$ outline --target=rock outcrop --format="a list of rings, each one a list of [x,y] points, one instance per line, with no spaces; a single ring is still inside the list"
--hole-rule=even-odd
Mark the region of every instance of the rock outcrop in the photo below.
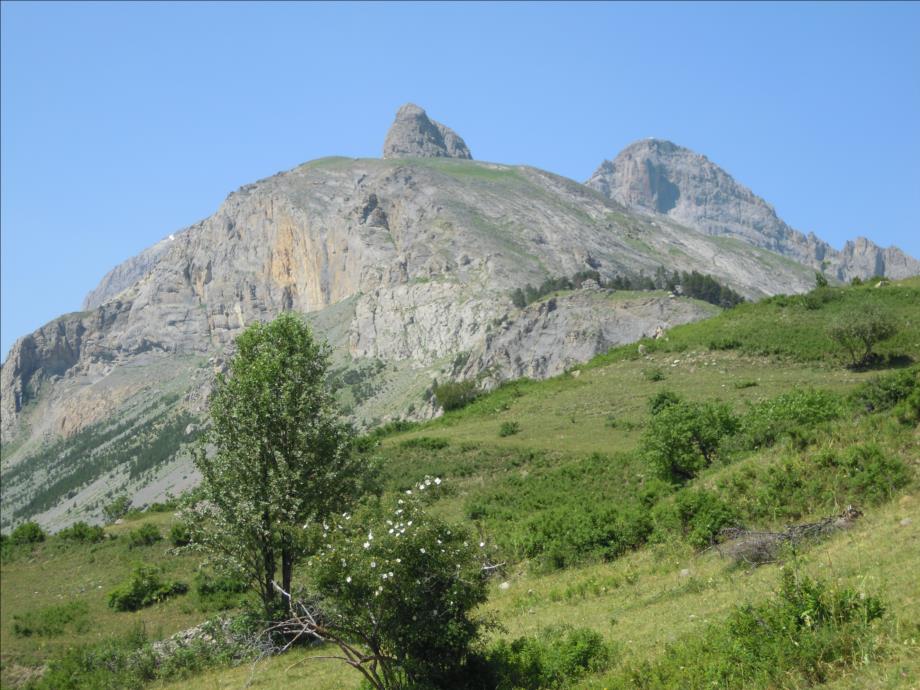
[[[771,205],[735,180],[725,171],[702,155],[667,141],[648,139],[631,144],[614,159],[604,161],[586,184],[633,210],[665,215],[682,224],[710,235],[728,236],[783,255],[843,281],[880,275],[898,279],[920,273],[920,262],[896,248],[881,248],[865,238],[860,238],[838,251],[813,234],[806,235],[792,228],[779,218]]]
[[[424,110],[415,104],[407,103],[398,110],[395,120],[386,136],[383,151],[383,158],[431,158],[440,157],[466,159],[473,159],[470,151],[463,139],[449,128],[429,118]]]
[[[29,515],[53,525],[94,517],[86,506],[98,505],[113,491],[128,491],[149,501],[195,480],[179,453],[133,474],[118,464],[118,451],[172,423],[192,429],[183,413],[200,414],[215,374],[226,365],[235,336],[250,323],[267,320],[286,310],[301,313],[334,349],[334,378],[340,383],[342,400],[357,424],[367,426],[414,411],[418,418],[438,413],[425,394],[434,380],[455,377],[497,380],[518,376],[547,377],[618,344],[708,315],[714,310],[695,301],[584,290],[516,309],[510,298],[514,289],[591,269],[602,276],[652,274],[658,269],[707,272],[748,297],[806,290],[814,284],[814,270],[771,252],[799,241],[795,231],[774,227],[770,207],[721,178],[712,184],[740,195],[737,207],[757,209],[760,226],[730,225],[731,213],[719,221],[746,242],[725,242],[712,227],[686,227],[697,216],[676,214],[693,184],[709,190],[687,163],[686,176],[676,176],[664,147],[657,160],[615,165],[592,184],[603,193],[535,168],[474,162],[461,138],[414,106],[403,106],[387,138],[384,159],[323,158],[238,189],[210,217],[172,235],[109,272],[86,299],[83,312],[65,315],[17,341],[0,371],[3,443],[15,442],[3,460],[3,524]],[[911,269],[896,253],[874,255],[871,243],[856,242],[842,253],[863,271]],[[44,513],[28,508],[40,494]],[[715,214],[717,198],[702,205]],[[172,439],[181,445],[183,436],[174,429]]]

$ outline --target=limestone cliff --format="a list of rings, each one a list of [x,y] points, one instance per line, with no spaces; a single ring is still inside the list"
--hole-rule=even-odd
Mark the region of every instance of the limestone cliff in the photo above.
[[[804,235],[783,222],[768,203],[732,178],[728,173],[702,155],[667,141],[648,139],[631,144],[612,160],[605,160],[586,184],[633,210],[665,215],[682,224],[708,234],[734,237],[755,246],[779,253],[843,281],[880,275],[897,279],[920,274],[920,262],[894,247],[881,248],[865,238],[860,238],[838,251],[813,234]]]

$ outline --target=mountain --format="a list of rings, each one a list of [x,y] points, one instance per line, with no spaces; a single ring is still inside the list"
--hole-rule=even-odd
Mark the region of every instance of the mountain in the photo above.
[[[792,228],[779,218],[772,206],[735,180],[724,170],[699,154],[668,141],[648,139],[631,144],[612,160],[605,160],[585,184],[634,211],[662,215],[706,234],[736,238],[752,245],[774,251],[843,281],[849,281],[856,277],[863,279],[878,275],[898,279],[920,274],[920,262],[894,247],[882,248],[863,237],[846,244],[840,252],[811,233],[806,235]]]
[[[535,168],[472,161],[463,139],[411,104],[400,109],[386,139],[383,159],[324,158],[245,186],[230,195],[211,217],[173,234],[112,270],[88,296],[81,312],[62,316],[16,342],[0,370],[0,403],[2,415],[4,525],[31,515],[52,527],[96,515],[116,491],[128,492],[140,503],[158,499],[197,481],[182,448],[195,436],[213,376],[224,367],[236,335],[249,323],[270,319],[285,310],[302,313],[335,350],[332,378],[346,411],[361,428],[399,417],[428,418],[440,413],[431,396],[436,381],[474,378],[483,388],[519,375],[545,379],[616,345],[715,314],[713,305],[665,293],[581,289],[544,296],[520,308],[511,301],[512,290],[591,270],[601,277],[652,275],[660,268],[709,274],[749,298],[808,289],[814,284],[814,269],[768,249],[771,242],[755,235],[718,236],[686,226],[669,214],[651,213],[565,178]]]

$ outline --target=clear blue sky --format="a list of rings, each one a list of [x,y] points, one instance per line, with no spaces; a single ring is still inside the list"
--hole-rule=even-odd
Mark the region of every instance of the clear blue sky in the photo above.
[[[815,232],[836,246],[858,234],[920,254],[920,4],[585,4],[435,5],[2,3],[2,349],[4,356],[13,340],[62,313],[78,309],[83,297],[111,267],[173,231],[210,215],[230,191],[246,183],[323,155],[378,156],[395,109],[412,100],[462,134],[477,159],[533,165],[581,180],[631,141],[650,136],[666,138],[705,154],[774,205],[782,217],[799,230]]]

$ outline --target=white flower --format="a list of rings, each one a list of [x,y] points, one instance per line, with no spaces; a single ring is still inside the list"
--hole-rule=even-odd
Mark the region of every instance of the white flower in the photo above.
[[[401,558],[397,558],[396,561],[397,564],[401,563]]]
[[[434,483],[439,486],[442,480],[439,478],[435,478]]]
[[[426,552],[426,550],[424,548],[420,548],[420,553],[425,554]]]
[[[480,542],[479,545],[480,548],[482,548],[486,545],[485,544],[484,542]]]
[[[411,495],[412,493],[412,491],[410,490],[406,490],[406,495]]]
[[[370,543],[366,541],[365,543],[364,541],[363,547],[364,549],[368,549],[370,547]]]
[[[376,561],[372,561],[370,564],[370,566],[373,570],[377,566]]]
[[[394,574],[391,570],[388,574],[389,578],[393,579]]]
[[[351,583],[352,579],[351,576],[347,576],[346,579],[346,583]]]
[[[373,540],[373,536],[372,532],[369,531],[368,536],[368,541]]]
[[[394,533],[394,529],[392,528],[391,527],[388,531],[388,534],[392,534]]]

